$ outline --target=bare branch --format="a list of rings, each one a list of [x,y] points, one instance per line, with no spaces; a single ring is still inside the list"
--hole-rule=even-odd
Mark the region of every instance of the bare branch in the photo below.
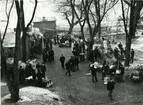
[[[32,22],[33,21],[36,10],[38,1],[36,0],[35,0],[35,4],[33,12],[31,19],[27,25],[26,29],[26,31]]]
[[[5,11],[6,16],[8,17],[7,9],[8,5],[8,0],[6,0],[6,4]]]
[[[106,10],[104,11],[102,16],[101,19],[102,21],[104,17],[110,9],[111,9],[117,4],[119,0],[114,1],[116,2],[112,2],[114,3],[110,6],[112,7],[110,7]]]
[[[14,4],[14,0],[13,0],[9,11],[7,15],[7,22],[3,36],[1,42],[2,45],[3,43],[3,42],[5,38],[7,30],[9,23],[10,16],[11,12],[12,9]]]
[[[131,2],[130,4],[129,0],[122,0],[129,6],[131,6]]]
[[[125,19],[126,21],[125,16],[124,7],[123,0],[121,0],[122,9],[122,13],[123,21],[125,29],[126,34],[128,37],[127,25]]]

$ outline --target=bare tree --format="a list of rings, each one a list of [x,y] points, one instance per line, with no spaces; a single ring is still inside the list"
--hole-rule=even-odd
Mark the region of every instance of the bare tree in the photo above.
[[[6,0],[6,7],[5,14],[6,12],[7,21],[6,25],[3,36],[1,42],[2,45],[5,38],[6,34],[8,28],[9,22],[11,11],[13,7],[14,3],[14,0],[12,2],[11,6],[9,10],[9,12],[7,12],[7,6],[8,8],[7,4],[8,6],[8,0]]]
[[[22,59],[25,63],[26,61],[26,57],[27,59],[26,54],[27,56],[26,47],[26,38],[28,29],[32,22],[34,18],[37,6],[38,1],[36,0],[35,1],[35,5],[33,11],[32,16],[29,22],[25,28],[25,20],[24,13],[23,4],[23,0],[20,0],[20,8],[21,12],[22,24],[22,29],[23,33],[22,38]]]
[[[134,25],[133,28],[134,26],[133,31],[134,32],[132,37],[135,38],[135,34],[137,25],[139,21],[142,16],[143,11],[142,13],[143,3],[143,1],[141,0],[123,0],[123,2],[129,6],[130,10],[133,10],[132,14],[133,12],[132,16],[134,16],[134,20],[133,18],[134,22]]]
[[[72,9],[74,5],[73,4],[74,0],[63,0],[61,1],[57,1],[57,12],[58,12],[62,13],[65,18],[67,21],[69,25],[69,29],[68,34],[71,34],[74,27],[74,26],[78,24],[78,21],[73,10]]]
[[[11,84],[11,81],[7,71],[6,57],[3,46],[3,44],[7,31],[9,23],[11,12],[14,4],[14,0],[12,2],[9,11],[7,7],[9,6],[7,6],[8,4],[8,0],[6,0],[6,7],[5,11],[7,19],[6,27],[5,28],[3,36],[2,34],[1,47],[1,62],[2,70],[2,74],[5,74],[3,75],[5,80],[6,80],[7,84],[7,85],[10,91]]]
[[[124,26],[126,35],[126,43],[125,56],[126,60],[125,58],[125,66],[129,66],[130,60],[130,53],[132,40],[135,36],[135,34],[137,26],[138,20],[139,20],[141,11],[143,7],[143,1],[135,0],[131,0],[130,2],[126,0],[121,0],[122,10],[122,14]],[[130,8],[129,20],[126,19],[125,16],[126,16],[125,9],[125,4],[127,4]],[[128,20],[129,21],[129,25],[128,22]]]
[[[97,21],[97,26],[96,24],[97,27],[96,32],[98,32],[98,36],[100,39],[101,33],[101,23],[104,18],[109,11],[118,3],[118,0],[94,0],[95,9],[96,13]]]
[[[72,11],[74,11],[74,13],[78,21],[78,23],[80,27],[81,31],[81,36],[84,41],[85,41],[84,32],[84,28],[86,21],[86,19],[84,15],[83,5],[82,1],[78,3],[76,3],[76,0],[73,0],[72,4],[71,2]]]
[[[28,28],[32,21],[34,17],[35,12],[37,5],[37,0],[35,0],[35,7],[33,12],[32,17],[29,23],[28,23],[26,28],[23,26],[25,25],[24,22],[24,17],[23,13],[24,13],[22,9],[23,9],[23,0],[20,1],[20,4],[18,0],[13,0],[12,4],[8,13],[6,11],[7,21],[7,22],[3,37],[1,41],[1,47],[3,44],[3,43],[7,30],[9,22],[11,10],[12,10],[14,3],[15,3],[17,14],[17,18],[18,16],[17,21],[16,33],[15,42],[15,47],[14,60],[14,64],[12,72],[13,73],[9,75],[9,72],[7,71],[6,60],[6,56],[5,58],[4,53],[3,46],[2,49],[2,68],[4,69],[7,83],[8,88],[11,95],[11,100],[15,102],[17,102],[19,99],[19,77],[18,62],[21,58],[20,57],[20,44],[21,46],[20,41],[21,40],[20,37],[22,31],[26,33],[28,29]],[[6,7],[7,9],[8,0],[6,2]]]

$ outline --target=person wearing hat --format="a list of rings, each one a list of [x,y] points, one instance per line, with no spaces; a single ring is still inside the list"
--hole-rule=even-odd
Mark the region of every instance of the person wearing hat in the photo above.
[[[92,76],[92,82],[96,82],[94,81],[98,82],[97,77],[97,73],[96,73],[98,68],[96,68],[98,67],[93,65],[93,63],[90,68]]]

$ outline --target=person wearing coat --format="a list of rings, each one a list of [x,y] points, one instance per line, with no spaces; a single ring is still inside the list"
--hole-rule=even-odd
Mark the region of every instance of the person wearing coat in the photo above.
[[[107,84],[107,89],[109,93],[108,94],[108,98],[109,96],[111,100],[113,100],[113,96],[112,96],[115,85],[115,84],[114,80],[111,76]]]
[[[91,68],[90,68],[92,76],[92,80],[93,84],[95,81],[98,82],[97,76],[97,72],[96,74],[98,68],[93,65],[91,65]]]
[[[41,64],[41,69],[42,77],[45,78],[46,67],[44,63]]]
[[[75,56],[74,59],[75,66],[75,70],[79,70],[79,61],[78,56]]]
[[[65,58],[63,55],[62,53],[60,57],[61,66],[64,70]]]
[[[66,75],[71,76],[71,64],[70,60],[68,60],[65,65],[66,66],[66,70],[67,70],[65,74]]]

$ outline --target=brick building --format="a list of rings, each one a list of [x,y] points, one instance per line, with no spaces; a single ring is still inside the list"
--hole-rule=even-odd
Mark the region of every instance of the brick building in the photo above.
[[[49,18],[49,20],[44,17],[43,17],[42,21],[32,22],[34,23],[33,27],[35,27],[39,28],[42,33],[43,33],[45,37],[54,37],[52,36],[56,35],[56,19],[54,19],[50,20]]]

